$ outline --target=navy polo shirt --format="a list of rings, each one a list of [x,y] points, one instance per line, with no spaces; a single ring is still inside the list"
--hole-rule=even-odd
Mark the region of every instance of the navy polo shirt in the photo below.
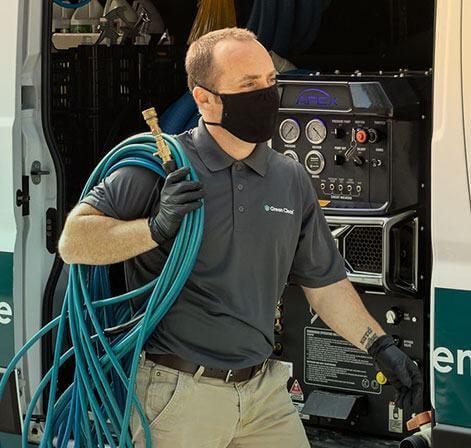
[[[344,263],[329,230],[310,178],[301,164],[269,148],[267,144],[258,144],[246,159],[237,161],[223,151],[209,133],[201,118],[198,127],[177,136],[206,191],[204,233],[201,247],[194,269],[180,295],[146,343],[145,350],[154,353],[173,353],[194,363],[221,368],[240,368],[254,365],[271,355],[274,341],[274,316],[276,304],[288,282],[315,288],[324,286],[346,278]],[[126,220],[147,217],[158,203],[159,193],[164,181],[159,176],[142,167],[125,167],[116,171],[94,188],[82,201],[115,218]],[[161,270],[171,247],[171,242],[125,261],[126,286],[130,290],[139,287],[153,279]]]

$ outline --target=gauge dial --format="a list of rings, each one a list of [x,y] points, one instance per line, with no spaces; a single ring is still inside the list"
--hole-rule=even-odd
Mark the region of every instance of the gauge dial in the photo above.
[[[317,145],[321,144],[325,139],[327,135],[327,129],[324,123],[319,119],[312,119],[306,126],[306,136],[309,141],[314,144]]]
[[[283,152],[284,155],[293,159],[299,162],[299,157],[297,153],[294,151],[289,149]]]
[[[289,144],[295,142],[299,138],[301,130],[298,122],[293,119],[286,119],[280,123],[279,132],[281,138],[284,142]]]

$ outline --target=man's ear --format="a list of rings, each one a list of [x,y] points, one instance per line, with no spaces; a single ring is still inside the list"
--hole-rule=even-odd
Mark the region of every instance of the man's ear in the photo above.
[[[213,95],[206,90],[196,85],[193,89],[192,94],[195,101],[199,109],[206,110],[213,105],[215,100]]]

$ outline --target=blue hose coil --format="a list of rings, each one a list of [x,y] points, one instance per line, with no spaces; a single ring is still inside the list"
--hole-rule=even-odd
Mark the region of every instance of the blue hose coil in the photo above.
[[[199,111],[191,93],[188,91],[184,94],[169,107],[165,111],[161,116],[159,120],[160,127],[165,133],[172,134],[178,134],[185,131],[186,125]]]
[[[331,0],[318,0],[314,1],[310,0],[301,0],[297,7],[297,12],[293,29],[294,33],[291,42],[291,52],[297,54],[301,54],[309,49],[313,44],[320,29],[322,16],[326,9],[330,6]]]
[[[199,119],[201,116],[199,112],[197,112],[191,117],[185,125],[185,127],[184,131],[194,128],[198,126]]]
[[[18,352],[10,362],[0,382],[0,397],[2,396],[9,376],[25,353],[46,333],[58,326],[53,366],[41,381],[30,402],[26,412],[22,437],[22,447],[27,448],[28,431],[34,410],[45,387],[50,384],[49,400],[47,405],[46,422],[40,448],[52,448],[54,439],[57,447],[66,448],[72,438],[76,447],[104,448],[105,444],[113,448],[133,448],[129,426],[131,412],[134,406],[142,424],[147,448],[151,447],[150,429],[143,409],[135,393],[135,383],[140,353],[145,342],[179,295],[195,264],[203,236],[204,208],[202,207],[185,216],[164,267],[158,277],[140,288],[115,297],[111,297],[108,271],[108,266],[70,265],[69,279],[61,314],[36,333]],[[153,155],[156,150],[154,137],[148,132],[128,138],[110,151],[95,168],[83,190],[80,200],[97,184],[116,170],[125,166],[142,166],[165,178],[161,159]],[[128,322],[132,318],[130,300],[148,293],[148,297],[137,313],[143,313],[143,318],[126,333],[108,337],[103,334],[104,329]],[[187,165],[190,169],[188,180],[199,180],[178,140],[164,133],[164,138],[168,145],[178,168]],[[57,398],[57,383],[60,366],[74,356],[75,360],[74,382]],[[63,341],[68,327],[73,346],[63,353]]]
[[[261,0],[260,13],[260,19],[258,25],[258,29],[256,33],[259,42],[263,44],[267,50],[271,49],[274,41],[276,30],[276,22],[277,6],[277,2],[272,0]]]
[[[323,12],[330,6],[331,0],[286,0],[254,0],[251,13],[246,26],[250,30],[256,34],[258,39],[268,50],[272,50],[283,58],[293,54],[301,54],[309,49],[313,44],[319,31]]]
[[[71,3],[70,1],[62,0],[53,0],[55,4],[56,4],[61,7],[72,9],[77,9],[82,7],[86,5],[92,1],[90,0],[79,0],[75,3]]]
[[[276,28],[273,43],[271,48],[274,52],[283,57],[287,56],[289,50],[291,37],[295,18],[295,3],[291,0],[278,0],[277,7],[276,24]]]
[[[246,28],[255,33],[257,32],[260,20],[261,10],[261,0],[254,0],[250,16],[246,25]]]

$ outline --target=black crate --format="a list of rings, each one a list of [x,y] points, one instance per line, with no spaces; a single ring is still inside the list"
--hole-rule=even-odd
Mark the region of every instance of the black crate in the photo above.
[[[81,46],[65,50],[60,50],[52,54],[52,100],[53,112],[64,111],[100,112],[104,110],[109,110],[118,105],[127,104],[138,95],[141,88],[140,81],[140,73],[145,62],[146,47],[132,46]]]
[[[54,52],[51,56],[51,122],[57,146],[66,171],[66,196],[69,209],[75,204],[86,181],[93,169],[106,153],[117,143],[130,135],[146,130],[146,126],[142,118],[141,111],[150,106],[155,106],[159,115],[185,91],[185,79],[183,67],[184,51],[173,46],[78,46],[80,47]]]

